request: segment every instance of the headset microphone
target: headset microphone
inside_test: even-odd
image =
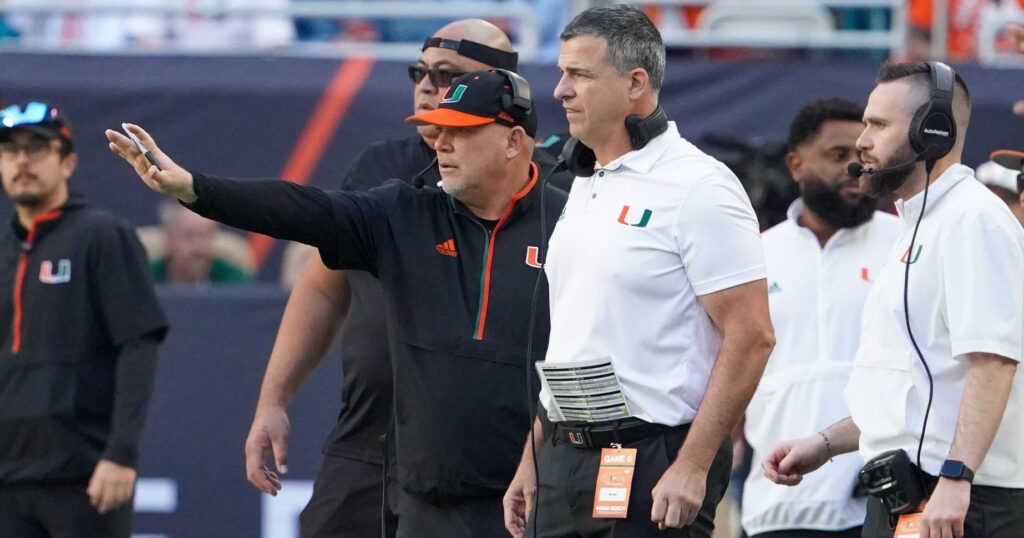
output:
[[[915,156],[915,160],[896,165],[878,168],[872,168],[864,167],[862,164],[854,162],[849,164],[847,170],[850,176],[857,177],[864,174],[873,174],[879,172],[893,170],[900,168],[909,164],[917,163],[917,159]]]

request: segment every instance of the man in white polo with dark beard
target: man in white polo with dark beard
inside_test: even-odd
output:
[[[880,198],[895,194],[901,225],[900,236],[888,255],[865,302],[860,344],[844,395],[852,415],[817,434],[778,444],[761,463],[767,477],[791,486],[838,454],[860,450],[871,491],[862,537],[891,538],[897,526],[906,531],[900,536],[1019,538],[1024,524],[1024,467],[1021,456],[1024,443],[1024,393],[1018,364],[1024,352],[1024,231],[1004,203],[973,177],[973,171],[960,163],[971,109],[969,92],[962,78],[939,61],[882,65],[865,109],[864,128],[857,143],[863,165],[861,187]]]
[[[856,141],[862,129],[863,106],[844,98],[815,99],[802,107],[790,125],[786,163],[802,195],[790,205],[786,220],[763,233],[771,319],[777,343],[746,413],[744,432],[753,449],[753,461],[758,461],[779,441],[813,435],[850,414],[841,394],[849,378],[860,334],[859,323],[866,296],[885,256],[899,235],[898,218],[876,210],[877,200],[862,193],[858,179],[849,173],[848,165],[858,161]],[[865,511],[865,499],[854,497],[853,491],[862,462],[854,453],[835,457],[833,462],[792,489],[770,482],[756,465],[745,481],[741,513],[744,530],[752,538],[795,538],[808,537],[859,538]]]

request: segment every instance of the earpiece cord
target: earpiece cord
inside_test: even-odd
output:
[[[934,386],[933,378],[929,367],[913,334],[910,321],[908,292],[910,268],[914,261],[913,250],[916,240],[917,233],[926,209],[931,173],[935,163],[935,159],[927,159],[926,164],[926,181],[921,210],[915,225],[910,244],[906,255],[903,302],[906,326],[909,338],[916,353],[927,374],[929,384],[928,399],[922,425],[916,457],[916,461],[919,472],[924,472],[921,462],[921,454],[929,416],[933,400]]]

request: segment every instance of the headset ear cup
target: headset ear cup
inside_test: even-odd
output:
[[[575,137],[570,137],[564,145],[559,158],[564,162],[569,170],[577,177],[589,177],[593,175],[596,162],[596,156],[592,149],[583,144],[580,140]]]
[[[910,123],[909,132],[909,139],[912,149],[917,153],[923,153],[927,149],[922,131],[924,120],[931,107],[929,102],[917,109]]]

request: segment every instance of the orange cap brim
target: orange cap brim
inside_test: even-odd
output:
[[[1024,161],[1024,152],[1009,150],[997,150],[990,155],[990,159],[1001,166],[1014,170],[1020,170]]]
[[[467,127],[483,125],[496,122],[494,118],[482,117],[451,109],[439,108],[434,110],[411,116],[406,118],[404,122],[415,125],[434,125],[444,127]]]

